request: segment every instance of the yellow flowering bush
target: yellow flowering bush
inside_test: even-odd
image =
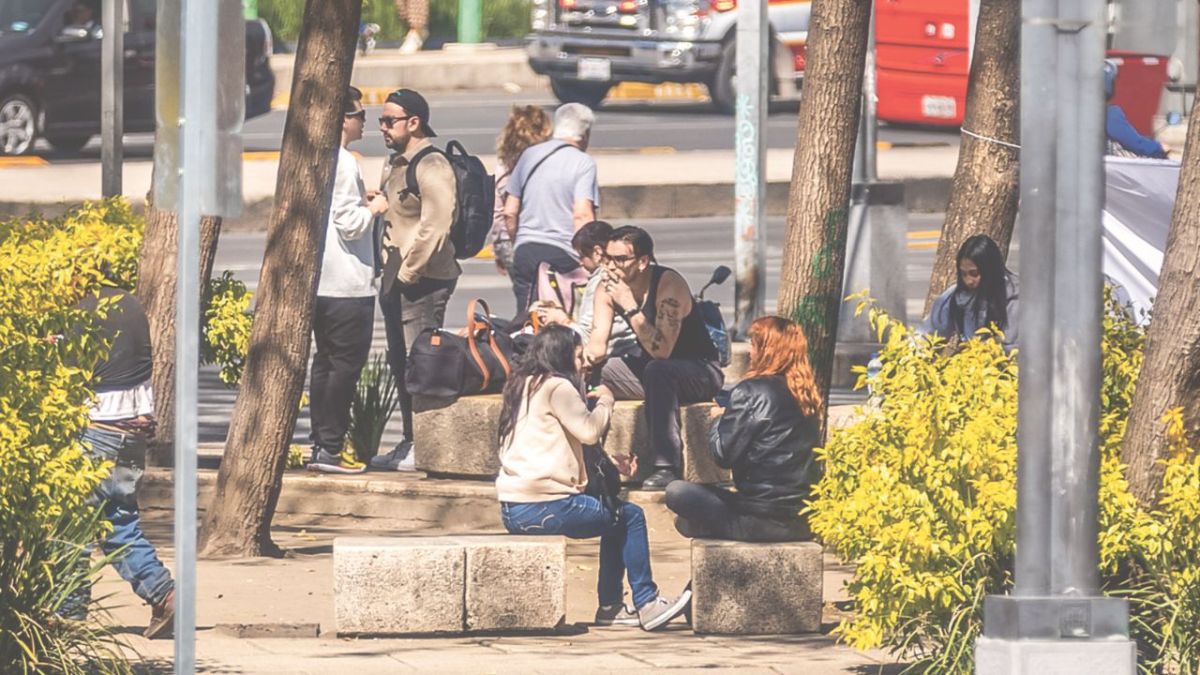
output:
[[[74,306],[85,294],[95,291],[106,276],[133,278],[142,226],[123,201],[89,204],[57,220],[33,219],[0,223],[0,673],[84,672],[86,660],[96,669],[121,671],[125,667],[102,626],[60,619],[57,614],[71,592],[90,582],[91,570],[79,564],[81,549],[101,535],[103,524],[86,500],[110,467],[89,460],[78,438],[88,419],[90,367],[108,348],[97,336],[93,316]]]
[[[242,282],[234,278],[231,272],[226,271],[219,277],[210,280],[202,324],[201,359],[206,363],[220,365],[219,378],[228,386],[235,386],[240,380],[248,347],[252,315],[250,308],[251,294]]]
[[[971,673],[974,642],[981,629],[984,596],[1009,592],[1015,539],[1017,367],[1015,354],[1006,354],[997,340],[970,340],[949,352],[941,339],[915,335],[864,300],[861,306],[882,339],[881,370],[869,379],[860,368],[858,387],[869,385],[875,397],[856,424],[833,432],[821,454],[826,471],[808,508],[813,530],[839,556],[857,565],[848,587],[856,613],[835,629],[841,640],[857,648],[885,647],[920,670],[942,673]],[[1195,672],[1200,654],[1200,459],[1184,440],[1178,416],[1169,416],[1172,444],[1160,502],[1151,512],[1140,509],[1128,490],[1119,459],[1120,444],[1141,360],[1144,332],[1110,298],[1104,328],[1100,548],[1107,593],[1129,598],[1132,631],[1139,644],[1139,664],[1144,672]]]

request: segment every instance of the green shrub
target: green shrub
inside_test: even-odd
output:
[[[983,597],[1010,591],[1014,542],[1017,372],[1015,354],[1006,354],[995,340],[972,340],[948,355],[939,339],[913,336],[906,327],[872,308],[868,318],[883,337],[882,370],[869,381],[878,403],[856,425],[834,432],[822,451],[826,473],[814,493],[810,515],[815,533],[842,558],[857,563],[849,588],[856,614],[835,629],[841,639],[858,648],[884,647],[901,658],[913,660],[914,669],[943,673],[971,673],[974,641],[981,629]],[[1129,493],[1119,461],[1120,443],[1141,359],[1144,332],[1110,298],[1104,327],[1100,560],[1107,593],[1129,598],[1133,636],[1139,643],[1139,664],[1144,672],[1195,672],[1200,652],[1200,458],[1183,440],[1181,428],[1175,430],[1160,504],[1149,512],[1140,509]],[[865,371],[859,370],[859,387],[866,384]]]
[[[93,620],[87,623],[64,620],[57,615],[72,591],[90,583],[95,570],[79,564],[81,550],[102,535],[104,524],[87,500],[110,466],[90,461],[78,438],[86,424],[90,399],[90,366],[108,350],[97,337],[94,316],[74,306],[86,294],[95,292],[106,276],[133,283],[142,223],[132,216],[127,204],[120,200],[88,204],[52,221],[38,218],[15,220],[0,224],[0,673],[79,673],[89,671],[121,672],[128,669],[102,612],[92,612]]]
[[[530,0],[483,0],[482,34],[488,39],[520,38],[530,32]],[[277,40],[294,43],[298,38],[303,18],[304,0],[260,0],[258,4],[259,15],[268,22]],[[377,40],[400,41],[408,30],[406,24],[398,18],[393,0],[363,0],[362,22],[379,24],[380,29]],[[435,37],[452,38],[457,35],[458,0],[430,0],[430,34]]]
[[[350,410],[350,424],[348,436],[348,442],[359,461],[368,462],[378,451],[383,433],[398,402],[397,383],[384,354],[376,354],[370,364],[363,369]]]
[[[251,295],[244,283],[234,278],[231,272],[225,271],[221,276],[209,280],[202,324],[201,361],[206,364],[220,365],[219,378],[228,386],[236,386],[240,381],[248,348],[250,330],[253,316],[250,310]]]

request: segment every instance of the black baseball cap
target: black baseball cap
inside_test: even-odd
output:
[[[430,110],[427,102],[422,95],[412,89],[400,89],[393,92],[387,97],[386,102],[401,106],[407,113],[420,119],[423,134],[428,137],[436,137],[437,135],[429,124]]]

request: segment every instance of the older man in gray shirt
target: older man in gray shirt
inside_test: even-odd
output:
[[[572,239],[576,231],[585,224],[594,220],[599,201],[595,162],[586,152],[595,115],[588,107],[575,103],[568,103],[556,109],[554,138],[525,149],[513,169],[508,182],[508,195],[504,210],[510,235],[515,243],[513,267],[510,271],[516,303],[516,318],[521,319],[527,310],[540,263],[547,262],[558,271],[569,272],[579,267],[578,257],[572,246]]]

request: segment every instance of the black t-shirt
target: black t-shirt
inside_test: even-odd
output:
[[[110,307],[107,315],[100,323],[100,336],[113,341],[107,358],[97,363],[93,372],[95,391],[102,392],[129,389],[151,379],[152,357],[149,325],[144,311],[137,299],[125,290],[106,286],[99,291],[99,299],[115,298],[115,304],[106,303]],[[95,311],[98,304],[97,296],[87,296],[78,305],[83,309]]]

